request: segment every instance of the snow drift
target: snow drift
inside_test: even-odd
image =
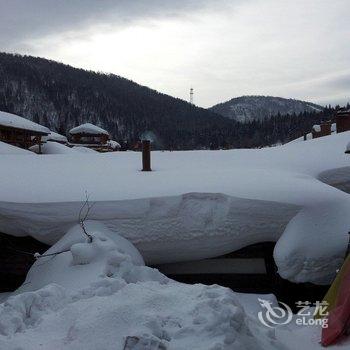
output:
[[[169,350],[194,349],[219,350],[237,349],[242,350],[285,349],[284,345],[276,338],[273,330],[264,329],[244,307],[240,301],[240,295],[220,286],[187,285],[170,280],[158,271],[144,266],[141,256],[131,244],[115,233],[111,232],[103,225],[92,222],[86,222],[86,229],[93,237],[92,243],[87,242],[79,225],[71,229],[66,236],[48,250],[47,254],[64,250],[65,252],[53,257],[42,257],[32,267],[23,286],[12,296],[0,306],[0,348],[9,350],[66,349],[108,349],[123,350],[125,343],[136,344],[129,349]]]
[[[343,260],[348,241],[350,203],[349,195],[318,180],[318,176],[325,171],[346,167],[350,160],[344,152],[350,136],[349,132],[268,149],[254,150],[169,152],[152,152],[154,172],[141,173],[140,153],[122,152],[115,154],[88,154],[83,157],[72,154],[25,157],[6,155],[0,160],[2,167],[0,186],[0,231],[14,235],[30,235],[44,242],[52,244],[58,241],[70,227],[78,222],[78,214],[87,193],[95,204],[88,218],[100,221],[135,244],[148,263],[175,262],[220,255],[253,243],[270,240],[277,241],[274,256],[280,275],[292,281],[300,282],[329,283]],[[14,175],[25,173],[31,174],[24,183],[22,177]]]

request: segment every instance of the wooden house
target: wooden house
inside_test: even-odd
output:
[[[28,149],[32,146],[37,145],[39,146],[39,154],[41,149],[41,145],[45,142],[44,137],[50,134],[50,130],[47,128],[22,117],[12,114],[5,112],[0,112],[0,141],[16,146],[21,148]]]
[[[348,131],[350,130],[350,110],[344,109],[346,108],[342,108],[338,110],[335,117],[336,121],[336,125],[337,133]]]
[[[82,146],[86,147],[102,152],[106,152],[111,150],[108,142],[110,138],[109,133],[105,130],[97,126],[90,123],[86,123],[74,128],[69,131],[70,139],[70,145],[75,146]]]
[[[331,135],[332,129],[332,122],[330,121],[326,121],[328,122],[323,122],[319,125],[314,125],[312,129],[312,138],[317,138],[329,135]]]

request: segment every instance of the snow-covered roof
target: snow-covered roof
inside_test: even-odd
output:
[[[317,132],[321,132],[321,126],[319,125],[314,125],[313,128],[314,131]]]
[[[344,113],[345,114],[350,113],[350,109],[348,109],[342,108],[344,109],[339,109],[337,112],[337,114],[343,114]]]
[[[26,130],[33,131],[45,134],[49,134],[50,130],[47,128],[17,115],[1,111],[0,112],[0,126],[4,126],[9,127]]]
[[[68,142],[67,137],[65,136],[52,131],[51,131],[49,135],[46,138],[47,141],[51,141],[64,142]]]
[[[140,171],[141,163],[139,153],[125,152],[116,157],[111,154],[87,155],[83,158],[62,155],[22,157],[19,162],[16,156],[0,157],[0,215],[4,216],[10,209],[14,213],[10,219],[0,220],[0,231],[9,234],[16,234],[20,228],[21,234],[31,235],[43,243],[53,244],[75,221],[86,191],[93,195],[94,207],[93,218],[119,229],[123,236],[136,243],[147,263],[156,264],[201,259],[222,255],[254,243],[269,241],[278,241],[275,250],[275,261],[282,277],[298,282],[329,283],[342,260],[348,241],[350,202],[348,194],[319,181],[319,174],[330,169],[343,169],[349,165],[349,156],[343,154],[350,136],[350,131],[308,141],[258,150],[152,152],[156,171],[146,175]],[[348,172],[335,176],[334,183],[338,184],[349,179]],[[12,174],[31,173],[25,182]],[[139,230],[140,221],[145,229]],[[12,224],[15,216],[16,226]],[[316,241],[325,243],[315,245]]]
[[[105,130],[97,126],[90,123],[84,123],[86,124],[82,124],[79,126],[72,128],[69,132],[71,135],[83,133],[84,134],[91,134],[93,135],[98,134],[102,134],[109,135],[108,131]]]
[[[107,143],[110,147],[114,149],[118,149],[122,147],[121,146],[117,141],[113,140],[108,140]]]

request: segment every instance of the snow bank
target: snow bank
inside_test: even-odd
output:
[[[72,135],[81,133],[88,134],[93,134],[91,135],[98,134],[102,134],[109,135],[108,131],[105,130],[97,126],[90,123],[84,123],[86,124],[82,124],[79,126],[73,128],[68,132]]]
[[[13,154],[20,155],[33,155],[33,153],[31,152],[20,148],[6,143],[0,141],[0,154],[3,155],[7,154],[9,155]]]
[[[74,146],[73,148],[76,152],[88,154],[97,154],[100,152],[93,150],[95,149],[91,149],[87,147],[81,146]]]
[[[170,280],[156,270],[143,266],[141,257],[134,247],[116,234],[111,232],[102,225],[87,221],[86,230],[93,235],[93,243],[87,243],[80,227],[76,227],[47,252],[67,251],[54,257],[42,257],[33,265],[23,286],[0,306],[0,348],[5,349],[27,350],[48,349],[90,349],[123,350],[125,343],[138,345],[129,349],[170,350],[186,350],[190,349],[227,350],[237,349],[242,350],[285,349],[284,345],[275,338],[274,331],[266,329],[247,313],[241,304],[239,295],[226,288],[217,286],[187,285]]]
[[[62,144],[55,142],[46,142],[41,146],[41,150],[42,154],[76,154],[77,152],[72,148],[66,146]],[[30,148],[30,150],[36,153],[39,153],[39,145],[35,145]]]
[[[49,134],[50,130],[47,128],[31,121],[14,114],[12,114],[5,112],[0,111],[0,125],[16,128],[34,131]]]
[[[141,155],[135,152],[120,152],[117,156],[110,154],[92,154],[82,158],[70,156],[44,156],[18,160],[14,155],[0,161],[2,166],[0,186],[0,232],[16,235],[31,235],[45,243],[55,243],[78,219],[78,214],[87,191],[95,204],[89,218],[100,221],[134,243],[141,252],[147,263],[174,262],[220,255],[253,243],[269,240],[278,241],[274,255],[280,274],[292,281],[300,282],[329,283],[344,256],[348,241],[350,202],[349,195],[319,181],[317,176],[324,171],[346,167],[350,160],[344,151],[350,137],[349,131],[313,140],[260,150],[165,152],[152,152],[153,172],[141,172]],[[22,179],[12,176],[18,173],[28,173],[32,175],[23,183]]]

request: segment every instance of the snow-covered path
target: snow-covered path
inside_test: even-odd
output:
[[[78,219],[78,213],[87,191],[92,202],[96,202],[89,218],[103,222],[109,227],[132,241],[140,250],[147,262],[154,263],[196,259],[218,255],[261,241],[273,240],[278,241],[275,251],[275,259],[281,275],[289,280],[328,283],[342,260],[348,242],[350,195],[317,180],[318,175],[327,170],[344,167],[350,163],[350,158],[343,153],[350,138],[349,132],[309,141],[294,143],[279,147],[257,150],[164,152],[152,152],[153,173],[140,172],[141,154],[132,152],[107,154],[69,154],[33,156],[29,155],[2,155],[0,162],[1,167],[0,196],[0,231],[15,235],[29,235],[48,243],[55,243]]]

